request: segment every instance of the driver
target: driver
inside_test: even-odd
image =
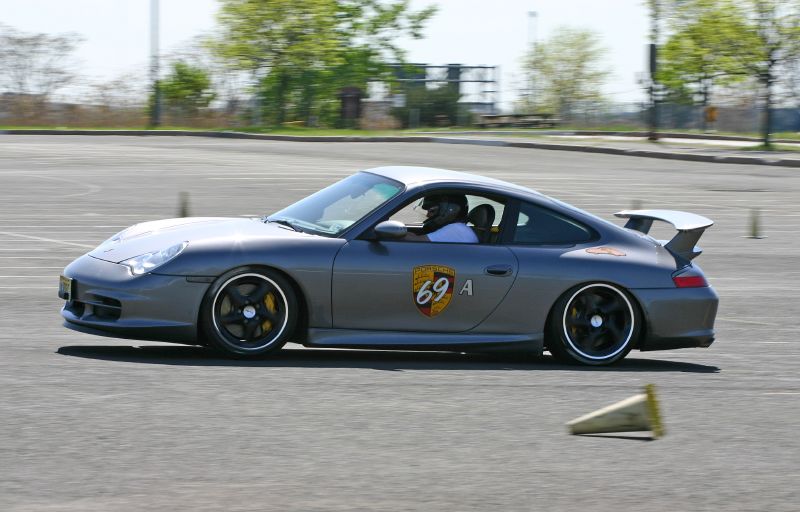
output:
[[[421,208],[426,211],[426,218],[423,224],[423,231],[427,235],[417,235],[409,234],[406,238],[410,240],[441,242],[478,243],[478,238],[474,232],[467,224],[468,203],[465,194],[447,194],[426,196],[421,203]]]

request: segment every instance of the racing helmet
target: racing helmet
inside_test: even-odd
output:
[[[430,232],[453,222],[460,221],[465,222],[467,218],[468,203],[465,195],[461,194],[451,194],[449,195],[433,195],[425,197],[422,202],[421,208],[427,212],[427,217],[423,224],[426,232]]]

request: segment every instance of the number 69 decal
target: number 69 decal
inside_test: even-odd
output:
[[[434,317],[443,312],[449,304],[452,297],[455,280],[455,270],[449,267],[440,265],[426,265],[414,267],[412,277],[412,291],[414,303],[420,312],[429,317]]]

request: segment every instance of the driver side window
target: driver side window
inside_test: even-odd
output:
[[[475,194],[466,194],[468,206],[466,224],[475,231],[480,243],[486,244],[495,242],[499,239],[500,225],[505,207],[504,203],[497,199]],[[410,233],[417,234],[426,234],[423,224],[426,219],[426,212],[422,207],[422,201],[425,196],[421,196],[408,203],[392,215],[389,220],[402,222],[406,225]],[[425,195],[433,195],[437,192],[429,192]]]
[[[425,212],[421,207],[422,198],[421,197],[414,200],[410,203],[406,205],[390,217],[390,220],[402,222],[409,228],[417,227],[421,227],[423,222],[425,219]]]

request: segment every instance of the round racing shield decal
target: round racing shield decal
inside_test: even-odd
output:
[[[421,313],[429,317],[435,317],[445,310],[451,301],[455,280],[455,270],[449,267],[440,265],[424,265],[414,267],[412,277],[412,293],[415,304]]]

